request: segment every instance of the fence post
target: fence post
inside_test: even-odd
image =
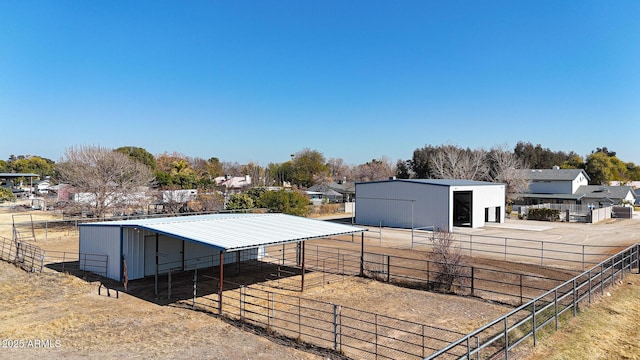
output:
[[[172,270],[173,269],[169,268],[168,277],[168,299],[172,298],[171,297],[171,274]]]
[[[505,236],[504,243],[504,253],[505,257],[504,259],[506,262],[507,258],[507,239]]]
[[[271,315],[269,321],[272,327],[274,326],[275,320],[275,302],[274,295],[276,295],[272,292],[270,293],[271,297]]]
[[[194,271],[193,286],[193,300],[192,307],[195,308],[196,299],[197,295],[197,267]]]
[[[377,360],[378,350],[378,323],[377,319],[378,317],[377,312],[374,316],[375,334],[375,354]]]
[[[386,268],[387,276],[387,282],[390,282],[390,255],[388,255],[386,256],[387,264]]]
[[[44,264],[44,260],[46,255],[46,251],[43,251],[41,258],[40,265],[40,273],[44,272],[43,271]]]
[[[574,317],[578,316],[577,315],[577,293],[576,282],[575,277],[572,282],[573,288],[573,309]]]
[[[333,328],[334,346],[334,350],[338,351],[338,306],[339,305],[333,304]]]
[[[591,269],[589,269],[589,304],[591,304],[591,288],[592,290],[591,283]]]
[[[242,297],[244,284],[243,286],[242,283],[239,287],[239,315],[240,321],[243,321],[243,310],[242,305],[243,301]]]
[[[475,296],[475,278],[474,273],[475,275],[475,267],[472,266],[471,269],[471,295],[474,296]]]
[[[541,242],[541,266],[545,265],[544,264],[544,242]]]
[[[582,248],[582,271],[586,270],[585,269],[585,246],[583,243]]]
[[[301,338],[301,299],[302,298],[298,297],[298,338]]]
[[[638,274],[640,274],[640,243],[638,243],[637,245],[636,243],[635,251],[636,265],[638,270]]]
[[[601,295],[604,295],[604,268],[602,263],[600,266],[600,281]]]
[[[523,274],[519,274],[520,296],[520,305],[524,304],[523,303]]]
[[[425,324],[421,325],[422,333],[422,353],[421,357],[424,358],[425,358]]]
[[[533,336],[533,340],[534,348],[537,344],[537,332],[536,313],[536,303],[535,298],[532,303],[532,326]]]
[[[504,329],[505,349],[505,360],[508,360],[509,358],[509,347],[508,328],[508,320],[506,316],[504,318]]]
[[[554,314],[555,322],[555,330],[558,331],[559,325],[558,305],[558,293],[557,286],[554,290],[554,302],[555,316]]]

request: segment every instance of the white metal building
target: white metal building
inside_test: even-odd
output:
[[[366,230],[352,226],[282,214],[215,214],[205,215],[114,221],[80,224],[79,250],[80,254],[96,254],[108,256],[107,277],[119,281],[123,279],[123,258],[126,262],[128,279],[133,280],[152,275],[166,273],[170,270],[182,271],[215,266],[259,258],[266,245],[283,244],[313,239],[361,232]],[[80,263],[82,270],[97,272],[91,265]]]
[[[390,180],[356,183],[356,199],[355,222],[362,225],[394,227],[415,229],[424,228],[431,228],[452,231],[454,226],[463,226],[475,228],[484,226],[486,222],[504,223],[505,205],[505,184],[465,180],[429,179],[390,179]]]

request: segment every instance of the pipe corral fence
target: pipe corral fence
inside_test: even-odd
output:
[[[506,315],[488,323],[429,356],[425,359],[490,359],[499,358],[508,360],[512,352],[521,345],[527,342],[535,346],[539,340],[539,334],[546,330],[558,331],[562,319],[577,315],[580,304],[592,302],[594,297],[598,295],[603,295],[606,288],[613,286],[618,279],[623,279],[626,272],[631,272],[639,269],[639,257],[640,245],[636,244],[612,256],[588,270],[580,274],[511,311]]]
[[[314,300],[226,280],[220,290],[217,278],[192,269],[192,299],[179,301],[184,305],[260,328],[267,332],[334,350],[350,357],[368,359],[492,359],[497,357],[508,359],[515,349],[526,343],[536,345],[541,332],[558,329],[562,318],[577,315],[579,305],[603,293],[626,273],[638,268],[640,246],[636,244],[608,258],[603,254],[616,247],[576,245],[521,239],[457,234],[454,242],[470,257],[481,254],[507,261],[527,262],[544,266],[568,266],[583,271],[555,278],[471,266],[462,278],[454,284],[452,293],[474,296],[516,306],[512,311],[471,333],[466,334],[330,303]],[[371,252],[308,245],[305,253],[306,271],[316,272],[308,278],[306,286],[319,286],[326,283],[326,277],[363,276],[400,285],[434,289],[442,271],[434,261]],[[97,274],[106,273],[108,258],[103,255],[82,254],[67,252],[40,252],[35,245],[4,238],[0,238],[0,257],[30,271],[80,271],[80,262],[93,263]],[[300,253],[294,245],[271,249],[261,261],[242,261],[224,267],[259,266],[268,273],[265,280],[276,280],[276,284],[284,289],[290,287],[287,282],[299,275]],[[411,243],[395,247],[417,249],[431,247],[432,232],[421,230],[412,232]],[[371,231],[361,243],[375,243],[381,247],[388,245],[380,229],[379,235]],[[167,299],[172,297],[171,270],[167,276]],[[48,230],[52,222],[43,222],[44,226],[33,225],[37,228]],[[224,293],[224,297],[212,296],[220,291]],[[173,288],[174,294],[185,289]],[[208,295],[198,296],[199,291]],[[347,239],[335,239],[347,243]],[[353,246],[358,246],[352,237]]]
[[[552,278],[502,270],[469,266],[468,275],[457,280],[450,293],[475,297],[517,307],[506,315],[469,334],[461,336],[458,332],[331,303],[319,301],[260,287],[225,280],[222,291],[225,295],[218,298],[219,278],[205,275],[215,272],[193,270],[190,294],[176,297],[182,305],[248,324],[271,334],[337,351],[349,357],[365,359],[418,359],[429,358],[458,359],[491,359],[498,355],[508,358],[508,352],[528,339],[537,342],[539,332],[550,327],[557,329],[561,317],[571,312],[575,315],[581,302],[590,301],[624,276],[624,272],[638,267],[638,244],[602,261],[584,273],[566,271],[562,277]],[[307,245],[307,271],[316,272],[307,286],[322,286],[326,272],[348,276],[361,275],[368,278],[423,289],[437,289],[439,269],[437,262],[427,260],[325,247]],[[273,266],[264,280],[281,279],[276,282],[296,279],[295,264],[299,259],[295,247],[282,247],[282,252],[270,251],[273,256],[265,261]],[[172,288],[170,272],[166,276],[168,297],[177,295],[178,288]],[[282,289],[296,287],[290,283]],[[278,275],[275,271],[290,269]],[[229,270],[238,265],[228,264]]]

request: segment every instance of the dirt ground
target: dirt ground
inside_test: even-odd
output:
[[[71,275],[61,274],[29,274],[5,262],[0,262],[0,338],[0,358],[36,359],[45,356],[52,358],[72,358],[97,357],[110,359],[125,358],[137,358],[286,359],[316,359],[339,358],[338,355],[293,348],[293,344],[267,338],[239,328],[211,315],[171,305],[163,305],[121,292],[118,299],[98,294],[98,282],[88,282]],[[348,278],[322,287],[316,287],[305,291],[304,296],[405,319],[464,332],[468,332],[507,312],[510,308],[475,299],[436,294],[404,288],[364,279]],[[640,220],[616,221],[594,225],[521,222],[517,220],[500,226],[469,231],[513,236],[520,238],[553,239],[551,241],[604,242],[622,246],[640,241]],[[38,230],[36,244],[47,250],[66,251],[78,251],[77,233],[67,231]],[[0,209],[0,236],[11,237],[11,213]],[[406,232],[398,230],[396,235],[387,237],[400,242],[407,242]],[[47,213],[37,212],[34,220],[46,219]],[[532,272],[531,265],[523,265],[522,271]],[[385,234],[396,231],[384,229]]]

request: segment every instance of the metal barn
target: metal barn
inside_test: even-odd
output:
[[[497,183],[463,180],[431,179],[395,179],[390,180],[356,183],[356,199],[355,222],[362,225],[380,226],[417,229],[424,228],[445,230],[452,231],[454,226],[478,228],[484,226],[486,222],[504,223],[505,205],[505,185]]]
[[[202,268],[208,268],[251,260],[259,260],[267,245],[285,244],[297,242],[304,246],[304,240],[356,233],[366,231],[358,227],[282,214],[215,214],[205,215],[114,221],[80,224],[79,253],[108,255],[107,273],[106,277],[119,281],[123,280],[123,265],[125,260],[128,279],[133,280],[174,271],[184,271]],[[97,272],[88,264],[80,264],[82,270]]]

